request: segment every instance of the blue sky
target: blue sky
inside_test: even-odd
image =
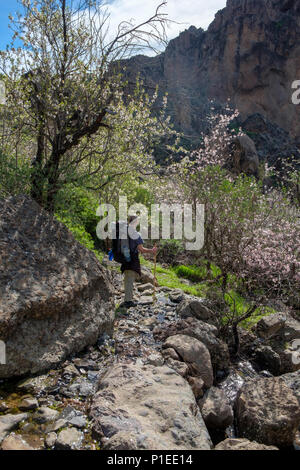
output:
[[[168,14],[170,18],[181,24],[174,24],[169,28],[168,33],[169,40],[175,37],[182,31],[192,25],[206,29],[214,17],[215,13],[226,5],[226,0],[169,0],[165,10]],[[143,20],[151,16],[157,5],[162,2],[158,0],[109,0],[109,8],[111,15],[111,24],[113,29],[121,20],[128,20],[134,18],[137,20]],[[18,0],[0,0],[0,50],[4,48],[11,38],[11,32],[8,27],[8,16],[10,12],[13,16],[18,7]]]
[[[11,37],[11,33],[8,27],[8,15],[13,13],[18,10],[18,5],[17,0],[0,0],[0,49],[4,49],[6,45],[9,41]]]

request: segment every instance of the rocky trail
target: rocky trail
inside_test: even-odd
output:
[[[117,307],[113,336],[104,333],[94,346],[87,347],[83,352],[71,356],[57,367],[44,374],[18,381],[2,380],[0,387],[0,441],[2,450],[17,449],[92,449],[155,449],[159,450],[182,449],[258,449],[297,448],[297,432],[300,422],[299,394],[300,371],[283,375],[284,380],[273,376],[269,369],[255,366],[245,357],[232,364],[227,345],[219,338],[211,317],[211,312],[205,301],[188,296],[182,292],[164,287],[158,289],[154,303],[151,273],[144,270],[143,282],[135,284],[135,297],[139,305],[126,311]],[[122,300],[122,277],[114,271],[111,275],[117,306]],[[262,329],[275,327],[261,324]],[[263,364],[268,365],[268,354]]]
[[[57,449],[199,450],[220,449],[299,449],[300,405],[300,362],[295,350],[300,338],[300,321],[295,312],[284,311],[284,305],[279,306],[277,313],[263,317],[251,331],[239,329],[240,355],[233,357],[230,338],[225,342],[217,326],[218,306],[209,300],[191,296],[181,291],[160,286],[153,298],[153,274],[143,266],[141,279],[135,286],[136,306],[126,311],[119,307],[123,299],[123,279],[118,269],[107,261],[100,263],[94,254],[78,243],[67,229],[25,195],[0,201],[1,230],[0,235],[1,256],[0,271],[0,338],[6,346],[6,360],[0,367],[0,448],[4,450]]]

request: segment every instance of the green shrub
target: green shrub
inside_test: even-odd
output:
[[[197,282],[201,281],[205,279],[207,274],[207,269],[203,266],[204,267],[192,266],[188,266],[180,265],[176,267],[175,266],[174,270],[178,277],[184,278],[189,280],[193,282]]]
[[[183,253],[184,249],[183,244],[181,240],[176,240],[172,239],[170,240],[161,240],[159,246],[158,257],[157,257],[160,262],[162,262],[170,264],[174,264],[179,254]]]
[[[72,233],[75,239],[80,243],[90,250],[94,250],[95,246],[94,247],[94,242],[90,234],[86,231],[84,226],[76,225],[74,223],[71,219],[66,217],[62,217],[58,215],[56,215],[57,220],[58,220],[64,224]]]
[[[0,197],[6,197],[9,195],[15,195],[28,193],[30,185],[30,174],[31,172],[29,162],[24,160],[19,159],[17,163],[14,158],[0,153]]]

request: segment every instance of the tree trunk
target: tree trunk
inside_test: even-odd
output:
[[[30,195],[38,204],[43,205],[43,196],[44,178],[42,172],[42,164],[44,153],[44,139],[43,128],[41,127],[38,134],[37,143],[37,151],[36,156],[32,164],[31,183]]]

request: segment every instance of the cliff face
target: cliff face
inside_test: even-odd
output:
[[[169,109],[173,117],[175,125],[190,139],[196,139],[203,127],[203,118],[210,107],[210,100],[214,100],[222,105],[229,99],[239,110],[243,120],[254,114],[259,114],[268,127],[269,123],[290,138],[300,139],[300,106],[292,103],[292,82],[300,79],[300,0],[228,0],[225,8],[217,13],[213,22],[206,31],[192,27],[182,33],[175,39],[170,42],[165,52],[157,57],[153,58],[138,56],[126,61],[127,75],[132,79],[139,73],[147,85],[154,86],[158,84],[161,91],[169,93]]]

